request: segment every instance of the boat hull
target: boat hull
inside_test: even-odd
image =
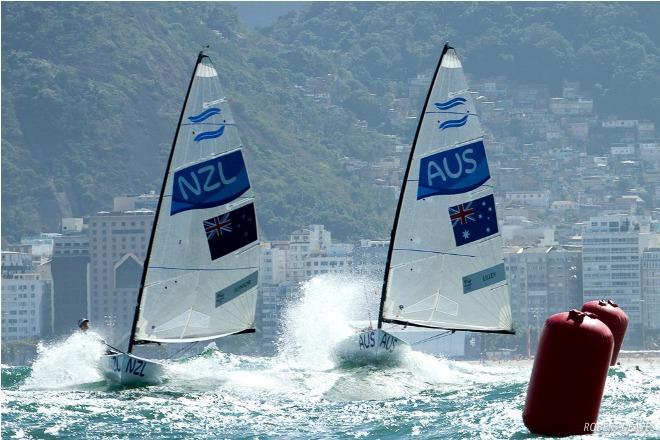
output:
[[[105,379],[115,383],[132,386],[162,384],[165,369],[163,364],[151,360],[138,357],[125,353],[118,353],[105,355],[101,358],[99,367]]]
[[[362,330],[342,341],[335,347],[334,353],[335,361],[341,364],[363,365],[368,364],[396,362],[400,360],[404,353],[410,350],[409,344],[399,338],[384,330],[380,329],[369,329]]]

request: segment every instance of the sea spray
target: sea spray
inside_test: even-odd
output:
[[[317,370],[334,368],[331,353],[336,344],[352,334],[354,329],[350,322],[366,322],[370,317],[375,321],[376,317],[374,307],[379,297],[380,287],[376,281],[363,277],[327,274],[312,278],[301,286],[299,299],[288,306],[283,315],[283,331],[279,343],[280,359],[293,366]]]
[[[451,361],[414,351],[397,367],[332,368],[325,370],[297,366],[296,358],[238,356],[211,349],[185,360],[171,361],[171,376],[161,385],[131,389],[79,386],[71,379],[55,386],[65,369],[72,374],[81,374],[81,361],[87,358],[71,347],[84,347],[77,334],[71,341],[42,348],[31,379],[49,384],[49,389],[15,387],[3,388],[0,398],[2,406],[2,437],[43,438],[56,435],[63,438],[138,438],[148,432],[151,438],[300,438],[315,433],[316,437],[335,438],[446,438],[524,438],[528,433],[520,418],[531,365],[530,361],[488,362],[484,363]],[[609,377],[601,417],[609,422],[602,427],[602,436],[657,440],[660,427],[658,404],[660,378],[656,360],[635,359],[617,367],[619,375]],[[3,367],[3,374],[15,375],[30,367]],[[60,356],[67,354],[79,362],[62,363]]]
[[[195,356],[166,363],[166,376],[168,386],[179,390],[194,391],[206,391],[223,387],[235,387],[241,389],[277,388],[272,372],[272,358],[267,358],[225,353],[218,349],[216,345],[213,343],[208,345],[201,353]]]
[[[102,380],[102,377],[97,367],[99,359],[105,351],[105,347],[98,335],[91,331],[86,333],[76,332],[63,341],[50,344],[40,343],[37,348],[38,352],[37,358],[32,365],[31,373],[23,385],[22,389],[62,389]]]

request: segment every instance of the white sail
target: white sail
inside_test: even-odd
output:
[[[252,195],[237,129],[226,99],[221,89],[217,72],[207,57],[200,54],[184,108],[167,171],[147,264],[133,341],[180,342],[210,339],[253,329],[256,305],[258,271],[258,235]]]
[[[512,332],[512,323],[509,294],[504,267],[501,236],[498,230],[492,186],[483,141],[483,134],[459,59],[452,48],[446,47],[439,63],[414,143],[398,210],[383,296],[382,321],[436,328],[494,332]]]

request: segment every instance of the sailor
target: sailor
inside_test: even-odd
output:
[[[102,338],[95,334],[94,334],[98,340],[100,342],[104,345],[106,346],[106,353],[104,354],[115,354],[120,351],[111,346],[106,343]],[[90,321],[86,318],[83,318],[78,321],[78,326],[80,330],[84,333],[86,333],[89,329],[89,325]]]
[[[89,330],[89,321],[87,318],[83,318],[78,321],[78,326],[80,330],[84,333],[88,331],[86,330]]]

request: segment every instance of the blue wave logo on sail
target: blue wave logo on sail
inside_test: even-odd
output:
[[[485,183],[490,177],[483,141],[478,141],[452,149],[433,154],[429,156],[421,158],[417,196],[417,200],[436,195],[448,195],[465,193],[477,188]]]
[[[193,124],[197,124],[202,122],[213,116],[220,114],[222,110],[217,107],[211,107],[196,115],[188,117],[188,118]],[[207,131],[197,134],[194,138],[194,142],[199,142],[203,140],[217,138],[223,135],[225,129],[225,125],[221,125],[218,129],[211,131]]]
[[[444,130],[449,128],[460,127],[466,124],[466,123],[468,119],[468,115],[466,115],[460,119],[448,120],[441,123],[440,122],[439,128],[440,130]]]
[[[236,199],[249,189],[250,185],[244,160],[240,149],[191,166],[175,172],[173,179],[171,215],[189,210],[209,208],[226,204]]]
[[[439,102],[434,104],[437,109],[442,113],[455,107],[459,106],[466,105],[467,100],[460,96],[444,102]],[[439,127],[438,127],[441,131],[446,129],[459,127],[464,126],[467,122],[468,118],[468,114],[465,114],[464,116],[458,119],[454,119],[443,121],[444,122],[439,121]],[[461,112],[458,112],[454,114],[461,114]]]
[[[211,117],[220,113],[221,113],[221,109],[216,107],[213,107],[208,109],[197,115],[188,117],[189,120],[194,123],[198,123],[202,122]]]
[[[446,110],[450,109],[459,105],[465,104],[466,100],[465,98],[461,97],[457,97],[450,100],[443,102],[434,104],[437,109],[438,107],[438,110]]]
[[[211,131],[203,132],[195,136],[194,141],[197,142],[208,139],[211,139],[219,137],[223,135],[225,129],[225,125],[221,125],[217,130],[213,131]]]

